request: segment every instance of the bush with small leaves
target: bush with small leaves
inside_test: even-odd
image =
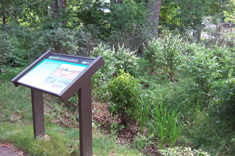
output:
[[[125,48],[129,48],[132,50],[136,50],[140,49],[145,41],[150,36],[146,33],[146,29],[145,24],[147,20],[146,16],[147,12],[146,7],[146,3],[144,2],[137,2],[128,0],[124,0],[122,4],[118,4],[112,5],[109,8],[111,11],[107,14],[106,19],[110,25],[111,30],[111,34],[109,38],[109,43],[115,47],[118,47],[119,43],[125,46]]]
[[[112,78],[113,74],[114,72],[115,74],[115,68],[114,64],[115,60],[114,54],[115,52],[108,47],[108,46],[104,44],[100,44],[92,51],[91,56],[95,58],[99,56],[102,56],[104,60],[105,64],[94,74],[92,78],[93,94],[95,98],[99,98],[99,100],[103,100],[106,101],[108,97],[107,85],[110,78]]]
[[[136,79],[128,73],[124,73],[122,69],[117,77],[114,77],[109,81],[108,86],[108,90],[110,94],[110,104],[109,109],[110,107],[110,112],[115,116],[117,115],[120,119],[123,125],[128,125],[126,124],[132,121],[136,121],[138,116],[139,116],[139,107],[141,103],[140,94],[141,96],[138,80]]]
[[[94,48],[97,47],[100,42],[99,35],[100,37],[101,33],[98,27],[94,25],[90,24],[90,25],[85,26],[79,29],[76,34],[76,37],[78,41],[78,47],[79,55],[87,57],[89,57]]]
[[[204,47],[198,45],[195,50],[195,54],[187,58],[180,68],[181,68],[182,74],[185,78],[191,78],[193,81],[189,87],[189,90],[188,90],[190,94],[196,94],[194,101],[195,104],[198,99],[201,104],[201,102],[204,104],[208,103],[208,102],[212,96],[211,94],[211,90],[213,83],[214,80],[219,76],[219,72],[217,72],[219,68],[218,63],[215,56],[214,55],[212,50],[204,48]]]
[[[104,44],[100,44],[92,51],[91,56],[94,57],[102,56],[105,62],[104,66],[94,75],[92,79],[94,90],[95,97],[99,97],[99,99],[107,100],[108,93],[107,90],[107,86],[109,79],[118,74],[120,69],[124,70],[124,72],[126,72],[130,73],[134,75],[136,71],[137,62],[138,58],[136,57],[135,52],[128,50],[130,49],[125,49],[124,46],[119,46],[117,50],[112,49],[106,45]]]
[[[147,70],[150,75],[164,75],[166,79],[167,78],[171,80],[174,80],[176,75],[177,75],[177,67],[181,64],[182,60],[181,58],[183,45],[182,41],[183,40],[179,38],[179,36],[174,37],[172,34],[170,34],[164,38],[153,39],[153,40],[148,42],[148,45],[145,46],[145,51],[144,55],[145,63],[143,64],[144,69]]]
[[[75,31],[71,30],[69,30],[62,28],[56,28],[58,29],[51,30],[47,33],[45,34],[44,38],[44,42],[47,46],[49,48],[54,52],[58,53],[67,54],[78,54],[77,41],[75,37]]]

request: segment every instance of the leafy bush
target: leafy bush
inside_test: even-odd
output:
[[[88,26],[80,28],[76,34],[76,37],[78,41],[78,47],[79,55],[86,56],[86,57],[90,56],[91,53],[94,48],[97,47],[100,42],[99,36],[100,34],[99,28],[94,25],[88,25]]]
[[[8,38],[8,34],[4,33],[0,33],[0,73],[2,72],[1,67],[2,64],[4,59],[8,56],[11,55],[14,50],[11,42]]]
[[[148,70],[149,74],[158,75],[164,75],[166,79],[167,78],[171,80],[174,80],[176,75],[177,75],[177,67],[181,64],[182,60],[181,57],[182,53],[181,53],[183,45],[182,41],[179,37],[179,36],[174,37],[171,33],[167,37],[163,38],[154,39],[151,41],[149,41],[147,46],[145,46],[145,54],[144,52],[145,63],[143,64],[145,68],[143,69]]]
[[[136,120],[139,114],[138,110],[141,102],[140,95],[139,83],[138,82],[134,77],[127,73],[124,73],[121,69],[120,73],[121,72],[117,77],[113,77],[109,82],[108,84],[108,88],[110,95],[110,111],[114,116],[118,115],[122,123],[122,124],[127,125],[128,122]]]
[[[103,57],[105,64],[93,75],[92,80],[93,92],[92,92],[96,98],[98,98],[101,100],[107,100],[108,96],[108,92],[107,87],[109,79],[112,78],[112,77],[115,72],[115,66],[114,61],[115,63],[115,59],[114,54],[116,53],[107,46],[108,45],[103,44],[99,44],[92,52],[91,56],[97,58],[95,57],[101,56]]]
[[[27,59],[29,58],[25,57],[28,55],[25,55],[22,51],[18,52],[20,51],[16,52],[15,50],[12,54],[12,55],[7,56],[4,60],[3,64],[9,66],[14,67],[18,67],[25,66],[27,63]]]
[[[222,103],[219,108],[220,116],[225,120],[230,120],[230,122],[232,122],[231,126],[234,127],[235,123],[235,92],[235,79],[234,77],[230,77],[225,83],[223,88],[222,91],[222,95],[224,98],[223,102]]]
[[[111,11],[107,14],[107,18],[106,19],[110,25],[111,29],[111,34],[109,38],[109,41],[110,45],[114,45],[114,47],[118,47],[119,44],[124,44],[125,48],[129,48],[132,50],[138,50],[147,39],[148,37],[145,30],[146,15],[147,14],[146,5],[144,2],[136,3],[138,2],[128,0],[124,0],[122,4],[115,4],[109,7]]]
[[[109,79],[118,74],[120,69],[124,70],[124,72],[128,72],[132,74],[136,73],[137,60],[139,59],[135,56],[135,52],[130,51],[129,49],[125,49],[123,46],[119,46],[119,48],[115,51],[114,49],[110,49],[107,45],[103,44],[101,44],[93,50],[91,55],[94,57],[102,56],[105,62],[104,66],[93,76],[92,80],[95,91],[93,93],[97,94],[95,96],[100,98],[101,99],[107,99],[108,94],[107,90],[107,86]]]
[[[91,2],[86,1],[80,3],[78,8],[76,12],[77,17],[81,20],[82,24],[82,25],[87,26],[92,25],[98,29],[100,33],[99,36],[99,37],[101,40],[105,40],[109,37],[110,33],[110,26],[105,18],[107,13],[106,14],[103,10],[103,8],[106,8],[106,4],[104,4],[101,2],[92,2],[92,5]],[[92,35],[94,35],[93,33]]]
[[[137,63],[138,57],[136,57],[135,52],[130,50],[130,49],[125,48],[124,45],[120,46],[119,44],[118,47],[115,51],[114,55],[115,59],[113,60],[115,65],[114,64],[116,71],[114,72],[118,73],[120,70],[121,69],[125,71],[123,72],[127,72],[131,74],[131,75],[135,75],[136,73]]]
[[[195,49],[195,54],[187,58],[181,67],[182,67],[182,73],[184,77],[192,78],[193,79],[193,83],[191,85],[190,93],[198,93],[195,98],[195,102],[198,100],[203,103],[208,103],[208,100],[212,97],[211,92],[212,85],[214,80],[219,76],[218,67],[219,67],[216,58],[213,53],[214,52],[209,49],[207,49],[201,46],[197,46],[197,49]]]
[[[53,52],[65,54],[76,54],[78,53],[77,46],[77,41],[74,36],[75,34],[75,32],[71,30],[69,30],[62,28],[56,28],[58,29],[51,30],[47,33],[44,35],[44,39],[43,40],[45,46],[46,44],[46,47],[50,48]]]

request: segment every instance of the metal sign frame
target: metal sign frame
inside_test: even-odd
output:
[[[92,75],[96,73],[96,71],[104,65],[103,58],[100,56],[94,59],[82,57],[68,55],[52,53],[51,51],[47,51],[20,73],[10,81],[17,87],[21,85],[31,88],[32,108],[33,116],[34,134],[35,138],[37,138],[45,135],[44,116],[43,96],[43,92],[59,97],[62,101],[66,103],[70,97],[72,97],[77,91],[79,98],[79,118],[80,140],[80,156],[92,156],[92,117],[91,94],[91,79]],[[67,86],[59,93],[54,93],[45,89],[42,89],[34,86],[19,82],[19,80],[23,77],[28,73],[41,62],[48,57],[53,54],[67,57],[71,57],[80,58],[85,60],[89,60],[90,64]]]

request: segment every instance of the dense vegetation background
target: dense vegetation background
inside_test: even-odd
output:
[[[2,75],[17,67],[25,67],[48,49],[58,53],[78,55],[89,57],[103,56],[105,64],[92,78],[94,101],[106,103],[111,114],[121,120],[109,124],[109,130],[115,135],[125,127],[135,124],[140,130],[130,145],[142,151],[147,146],[155,144],[164,156],[176,152],[188,152],[206,155],[206,151],[212,155],[235,155],[235,93],[234,89],[235,85],[235,29],[235,0],[154,0],[144,1],[136,0],[112,1],[107,3],[77,0],[0,0],[0,71]],[[70,106],[58,103],[59,107],[68,107],[68,112],[76,112],[76,96],[69,100]],[[2,88],[6,87],[1,79]],[[1,109],[6,108],[0,103]]]

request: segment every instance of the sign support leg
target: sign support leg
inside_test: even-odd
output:
[[[31,89],[32,103],[33,119],[34,133],[34,137],[37,138],[41,136],[44,136],[45,134],[44,117],[44,113],[43,100],[43,96],[42,92],[39,91],[35,89]]]
[[[92,156],[92,116],[91,97],[91,79],[89,78],[79,90],[78,94],[79,96],[79,119],[80,137],[80,156]]]

